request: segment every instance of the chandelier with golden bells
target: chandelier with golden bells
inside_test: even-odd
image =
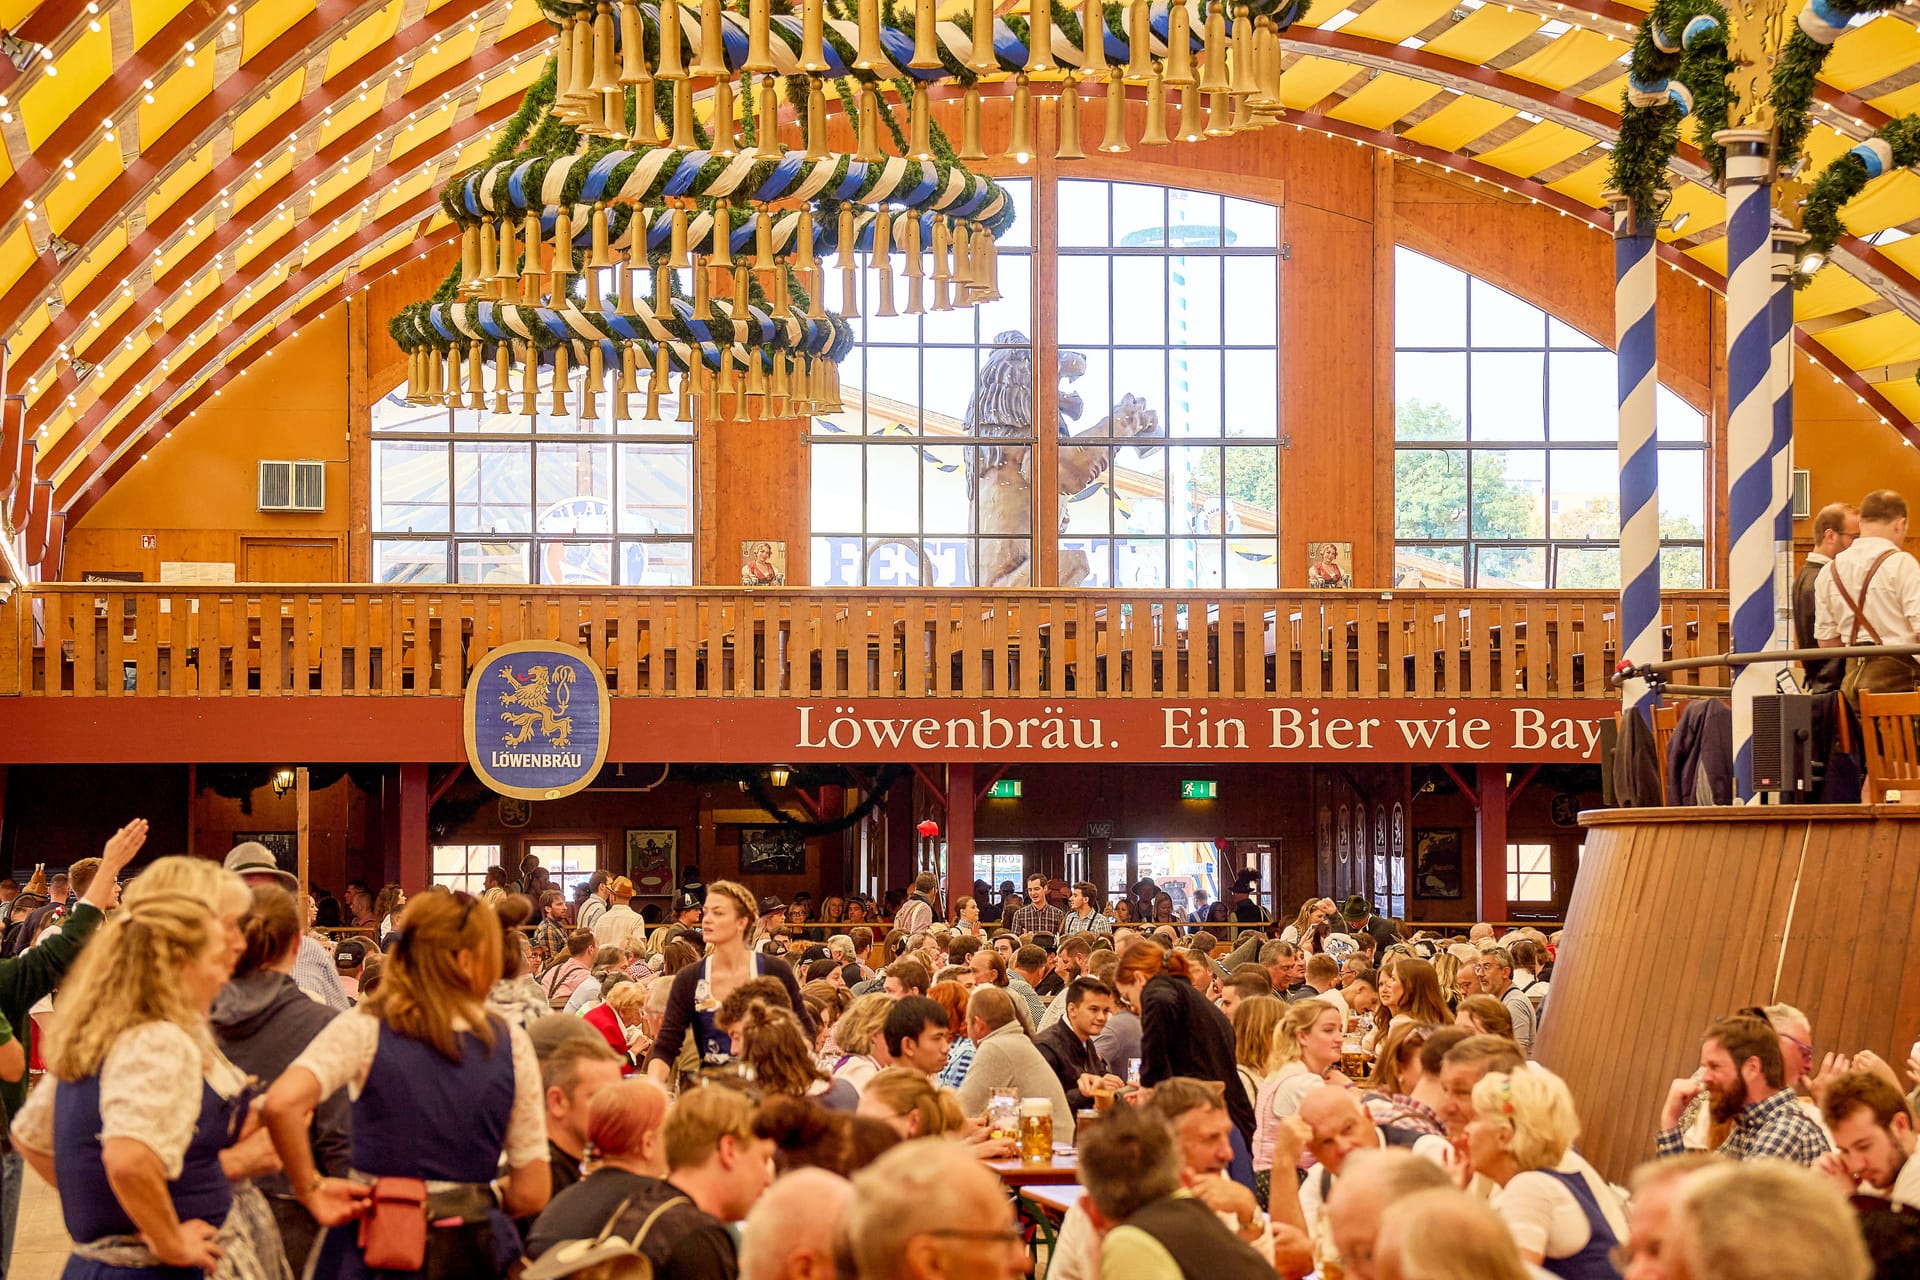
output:
[[[757,420],[839,410],[837,363],[850,350],[862,265],[876,273],[875,316],[948,310],[998,298],[995,241],[1016,216],[1005,190],[965,166],[986,158],[980,140],[982,82],[1012,79],[1009,160],[1030,158],[1036,107],[1057,103],[1060,159],[1080,158],[1081,86],[1105,83],[1104,152],[1127,152],[1127,86],[1145,86],[1144,147],[1262,128],[1280,119],[1280,33],[1305,13],[1308,0],[1254,0],[1230,10],[1217,1],[1088,0],[1077,10],[1030,0],[1031,17],[996,16],[990,0],[943,21],[933,1],[823,0],[665,0],[539,0],[561,46],[486,163],[457,175],[441,190],[441,208],[461,230],[462,262],[430,300],[405,307],[388,327],[409,358],[408,401],[486,409],[490,363],[494,413],[508,413],[517,379],[521,413],[537,412],[539,365],[553,367],[551,413],[566,414],[570,369],[585,368],[579,413],[594,418],[608,393],[615,421],[630,417],[629,397],[645,394],[643,417],[656,419],[674,377],[681,420],[700,396],[708,419]],[[930,89],[959,89],[962,125],[958,152],[931,118]],[[854,124],[854,151],[833,151],[825,122],[831,93]],[[841,315],[822,305],[826,270],[842,272]],[[905,307],[896,310],[896,271],[905,276]],[[882,150],[883,125],[897,152]]]

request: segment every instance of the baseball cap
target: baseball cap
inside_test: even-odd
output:
[[[336,969],[348,970],[361,966],[372,947],[365,938],[349,937],[341,940],[335,947],[334,958]]]
[[[233,846],[223,863],[225,869],[240,875],[271,875],[282,888],[290,892],[299,892],[298,878],[280,868],[271,850],[259,842],[249,841]]]

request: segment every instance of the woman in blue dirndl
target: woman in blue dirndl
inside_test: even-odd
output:
[[[504,1276],[520,1255],[521,1243],[511,1219],[536,1214],[549,1198],[550,1180],[540,1070],[526,1033],[486,1010],[484,1001],[501,971],[502,926],[493,909],[471,895],[434,892],[410,901],[400,922],[379,990],[372,999],[328,1025],[271,1088],[265,1103],[266,1122],[294,1193],[326,1230],[309,1273],[317,1280],[412,1276],[480,1278]],[[369,1266],[357,1222],[382,1195],[386,1179],[424,1182],[426,1242],[418,1269]],[[353,1170],[345,1180],[320,1176],[308,1147],[308,1115],[317,1101],[344,1085],[351,1097]],[[507,1174],[497,1177],[504,1156]]]

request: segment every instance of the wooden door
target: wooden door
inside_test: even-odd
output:
[[[339,581],[339,543],[333,539],[263,538],[242,539],[241,581],[251,582],[284,583],[330,583]]]

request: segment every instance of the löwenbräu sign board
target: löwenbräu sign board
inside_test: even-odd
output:
[[[611,729],[604,673],[584,652],[549,642],[527,641],[494,648],[470,676],[463,705],[463,731],[469,765],[487,786],[502,795],[529,800],[555,800],[583,789],[597,774],[607,758]]]

